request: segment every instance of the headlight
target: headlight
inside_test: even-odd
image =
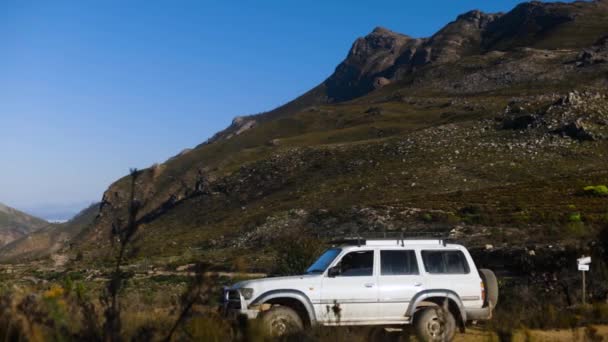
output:
[[[247,300],[251,299],[253,296],[253,292],[254,292],[252,288],[240,288],[239,291],[243,297]]]

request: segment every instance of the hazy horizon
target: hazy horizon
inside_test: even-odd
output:
[[[43,219],[49,222],[63,222],[72,218],[81,211],[93,204],[99,202],[98,200],[58,203],[40,203],[29,206],[26,205],[20,206],[15,205],[9,201],[5,201],[0,198],[0,203],[35,217]]]

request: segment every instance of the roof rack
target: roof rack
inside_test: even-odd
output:
[[[339,244],[344,245],[355,245],[359,246],[367,244],[367,241],[390,240],[396,240],[399,245],[404,246],[406,240],[435,240],[439,243],[445,246],[450,235],[446,232],[402,232],[367,233],[330,240],[329,243],[335,245]]]

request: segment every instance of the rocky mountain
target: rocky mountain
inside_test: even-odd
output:
[[[431,37],[427,38],[414,38],[379,27],[373,30],[370,34],[355,41],[345,60],[339,64],[334,73],[318,86],[295,100],[270,112],[254,116],[237,118],[230,127],[214,136],[209,142],[238,135],[261,122],[291,115],[307,107],[350,100],[364,95],[378,88],[389,84],[411,79],[416,70],[427,65],[457,61],[463,57],[487,54],[491,52],[504,52],[526,47],[531,48],[554,50],[565,49],[579,49],[588,47],[607,34],[606,27],[608,4],[605,0],[598,0],[589,2],[578,1],[573,3],[545,3],[537,1],[524,2],[507,13],[488,14],[475,10],[462,14]]]
[[[49,223],[45,221],[14,209],[0,203],[0,247],[12,241],[44,227],[48,225]]]
[[[601,225],[607,222],[606,197],[585,192],[586,187],[608,184],[608,111],[608,66],[606,62],[608,27],[608,3],[604,1],[564,3],[525,2],[506,14],[465,13],[429,38],[414,38],[379,27],[355,41],[346,58],[326,81],[288,104],[265,114],[237,117],[229,127],[201,145],[138,173],[135,196],[140,207],[138,242],[142,257],[157,261],[183,262],[201,258],[226,268],[237,259],[249,254],[246,267],[253,269],[269,266],[275,244],[282,236],[339,235],[371,231],[440,230],[469,241],[469,245],[515,246],[524,250],[565,248],[593,238]],[[126,217],[130,190],[127,176],[109,186],[93,224],[70,240],[71,253],[83,252],[85,261],[104,257],[112,224]]]

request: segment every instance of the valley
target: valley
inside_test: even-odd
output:
[[[19,294],[6,299],[15,308],[29,290],[46,291],[53,285],[63,290],[53,298],[82,304],[79,287],[92,299],[102,295],[117,274],[125,289],[126,336],[138,335],[129,325],[150,326],[154,321],[168,328],[182,297],[199,278],[205,303],[192,310],[206,314],[219,303],[212,293],[237,280],[301,271],[277,262],[288,254],[305,264],[334,238],[364,234],[437,232],[468,247],[479,266],[496,270],[505,299],[498,308],[494,323],[476,329],[463,340],[485,340],[508,329],[555,341],[558,337],[537,330],[562,329],[560,333],[592,334],[586,330],[598,326],[598,334],[606,336],[608,283],[608,150],[608,1],[569,3],[525,2],[506,13],[487,14],[476,10],[462,14],[429,38],[414,38],[379,27],[354,42],[346,57],[327,80],[289,103],[263,114],[236,117],[230,126],[208,140],[165,161],[131,173],[111,184],[99,202],[64,224],[49,224],[0,205],[0,278],[5,288],[16,287]],[[588,299],[595,306],[579,308],[581,292],[575,259],[583,254],[592,255]],[[227,322],[203,321],[198,331]],[[98,313],[105,302],[91,299]],[[200,262],[206,267],[203,273],[194,270]]]

